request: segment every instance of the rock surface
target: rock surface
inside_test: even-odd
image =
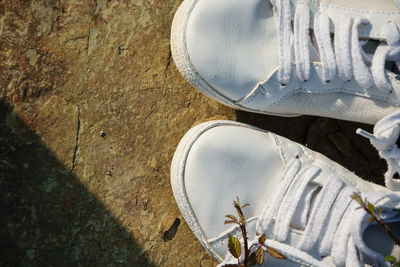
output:
[[[370,126],[316,117],[281,118],[247,113],[233,110],[203,96],[184,81],[173,64],[169,47],[169,34],[173,15],[181,1],[141,0],[97,0],[91,1],[69,0],[0,0],[0,234],[0,266],[114,266],[213,266],[215,262],[200,245],[184,221],[174,200],[169,181],[169,168],[173,153],[180,139],[191,126],[205,120],[220,118],[242,121],[272,131],[303,144],[328,156],[365,178],[381,183],[385,166],[368,142],[354,133],[357,127],[371,130]]]

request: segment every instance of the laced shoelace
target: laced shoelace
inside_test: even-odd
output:
[[[357,129],[357,133],[369,139],[374,147],[378,150],[379,154],[382,158],[386,160],[388,166],[388,170],[385,174],[385,185],[390,189],[396,191],[400,191],[400,179],[395,179],[394,177],[396,174],[400,174],[400,150],[397,145],[397,141],[400,135],[400,111],[399,111],[385,117],[376,123],[373,130],[373,135],[361,129]]]
[[[311,211],[300,241],[295,247],[286,247],[286,251],[280,251],[286,255],[296,255],[298,250],[306,252],[314,249],[321,258],[330,254],[336,266],[362,266],[358,256],[359,252],[370,259],[374,260],[376,265],[384,264],[383,256],[373,251],[367,247],[362,239],[362,234],[368,224],[367,213],[350,197],[354,192],[361,193],[354,188],[346,185],[338,179],[331,176],[315,198],[313,207]],[[301,160],[296,158],[289,162],[284,174],[279,187],[271,197],[257,221],[257,233],[273,232],[272,239],[265,240],[265,245],[269,245],[273,242],[285,243],[288,238],[291,227],[291,222],[299,202],[306,188],[319,174],[321,169],[316,166],[301,167]],[[370,202],[375,205],[385,197],[385,193],[371,193],[367,194],[361,194],[363,198],[367,197]],[[231,263],[235,263],[235,259],[228,253],[224,261],[219,266]],[[248,244],[256,244],[258,240],[250,240]]]
[[[322,78],[326,83],[332,80],[338,75],[342,80],[347,81],[351,80],[353,76],[359,85],[365,88],[369,88],[374,85],[379,89],[386,92],[390,92],[392,88],[390,81],[386,78],[385,62],[388,60],[393,60],[400,71],[400,32],[398,26],[393,22],[386,23],[384,28],[386,39],[377,48],[374,55],[368,54],[361,47],[368,42],[359,40],[358,26],[369,23],[366,19],[352,19],[350,16],[344,15],[335,26],[334,43],[334,49],[331,40],[330,29],[331,23],[329,18],[326,14],[318,13],[314,16],[313,28],[322,68]],[[296,1],[294,20],[293,39],[294,55],[296,66],[297,76],[302,81],[307,81],[310,76],[310,49],[314,48],[309,36],[310,20],[310,12],[309,5],[307,0]],[[278,78],[283,87],[290,82],[292,69],[292,49],[291,38],[292,34],[291,25],[291,7],[290,0],[275,0],[275,12],[278,22],[279,64]]]

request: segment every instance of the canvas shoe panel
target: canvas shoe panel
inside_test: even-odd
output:
[[[368,89],[361,88],[353,79],[349,82],[325,83],[321,74],[320,65],[314,62],[311,67],[313,81],[302,82],[296,77],[296,72],[292,71],[293,78],[291,85],[283,87],[275,84],[279,66],[277,23],[272,4],[265,0],[224,0],[220,1],[204,0],[185,0],[179,8],[174,18],[171,35],[171,45],[173,58],[178,68],[186,80],[207,96],[235,108],[260,113],[287,116],[293,116],[305,114],[318,115],[363,122],[374,123],[381,117],[398,109],[400,84],[393,75],[388,74],[394,89],[390,92],[383,92],[374,86]],[[318,5],[315,0],[310,3],[311,21],[317,11],[322,11],[328,14],[333,21],[337,21],[344,12],[355,18],[362,16],[369,18],[372,23],[359,29],[359,35],[380,38],[383,33],[381,29],[388,20],[396,21],[400,26],[400,14],[398,10],[385,11],[393,6],[393,1],[386,0],[381,4],[382,10],[373,10],[369,0],[365,5],[366,10],[353,9],[340,6],[341,0],[335,1],[321,1]],[[343,110],[343,106],[334,106],[334,113],[322,114],[326,108],[322,105],[318,105],[318,101],[330,100],[332,96],[340,102],[355,102],[353,110],[361,110],[367,106],[371,106],[357,117]],[[293,98],[301,102],[305,93],[316,95],[316,105],[305,108],[292,107]]]
[[[304,189],[292,218],[291,226],[284,241],[271,238],[278,233],[274,229],[274,219],[268,224],[264,231],[269,239],[269,244],[280,250],[289,258],[291,263],[314,266],[335,265],[334,258],[318,250],[319,243],[306,250],[300,248],[306,226],[305,219],[312,209],[323,189],[329,182],[334,180],[346,187],[352,188],[346,193],[353,193],[352,189],[367,193],[372,195],[376,193],[387,195],[391,194],[399,197],[391,206],[400,206],[400,196],[395,194],[383,187],[365,181],[323,156],[289,140],[244,124],[227,121],[213,121],[198,125],[192,129],[184,136],[175,153],[171,168],[171,182],[173,191],[180,209],[186,221],[201,243],[216,260],[221,261],[227,256],[227,233],[239,235],[238,229],[229,225],[224,225],[225,215],[234,213],[232,202],[238,195],[242,203],[250,203],[250,207],[245,209],[245,215],[249,220],[248,228],[250,240],[254,239],[256,235],[258,224],[267,204],[273,201],[273,197],[284,182],[285,173],[292,165],[294,160],[299,162],[299,171],[315,168],[319,169],[318,173]],[[268,264],[275,266],[281,266],[282,262],[274,260]],[[400,230],[400,224],[395,225]],[[368,235],[375,235],[375,231]],[[350,200],[349,196],[343,199]],[[374,251],[379,249],[373,246]],[[287,261],[284,266],[289,266]]]

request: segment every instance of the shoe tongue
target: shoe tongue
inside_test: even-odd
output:
[[[306,187],[302,196],[297,206],[291,222],[291,227],[298,230],[304,230],[307,224],[308,218],[312,208],[316,195],[320,188],[317,184],[313,183],[309,183]]]

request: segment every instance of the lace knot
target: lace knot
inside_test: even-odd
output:
[[[400,191],[400,181],[393,178],[395,174],[400,172],[400,149],[397,145],[397,141],[400,135],[400,110],[382,119],[375,125],[374,130],[374,134],[369,133],[361,129],[357,129],[356,133],[369,139],[371,143],[378,151],[381,158],[385,159],[388,165],[388,170],[385,174],[385,183],[388,188],[392,190]]]
[[[357,129],[356,133],[370,140],[371,144],[381,153],[386,154],[392,154],[393,152],[398,150],[396,143],[397,139],[397,136],[395,139],[395,135],[394,135],[387,136],[374,133],[376,134],[371,134],[366,131],[361,129]],[[395,131],[398,132],[399,127],[395,127],[397,128],[397,130],[394,128],[390,130],[393,134]]]

